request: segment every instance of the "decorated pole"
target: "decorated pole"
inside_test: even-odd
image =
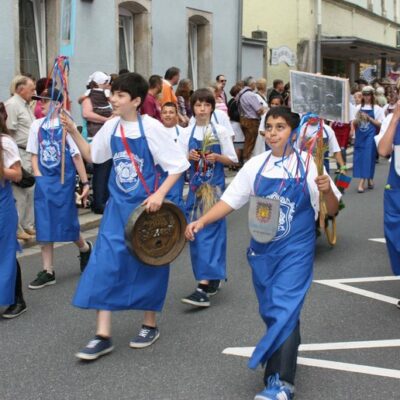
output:
[[[306,119],[305,126],[305,133],[309,125],[316,122],[318,127],[315,136],[301,146],[301,150],[307,146],[308,158],[310,158],[314,152],[315,154],[314,160],[317,167],[317,172],[319,176],[324,175],[324,167],[325,153],[327,149],[323,138],[324,126],[323,128],[324,120],[315,115],[308,115],[303,119]],[[319,227],[324,230],[330,245],[334,246],[337,240],[336,231],[336,218],[332,217],[332,226],[331,231],[328,226],[327,209],[323,194],[320,190],[319,195]],[[303,124],[301,122],[300,127],[300,131]]]
[[[53,68],[52,75],[52,79],[53,81],[51,91],[53,91],[55,87],[59,85],[59,89],[63,96],[63,107],[61,112],[65,112],[70,110],[70,104],[68,86],[69,64],[68,57],[64,56],[58,56],[55,61]],[[61,184],[64,184],[65,172],[65,159],[66,137],[67,132],[65,128],[63,128],[62,135],[61,163]]]

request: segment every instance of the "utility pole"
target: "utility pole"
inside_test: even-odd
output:
[[[316,13],[317,23],[316,44],[316,61],[315,65],[316,73],[321,73],[322,71],[322,66],[321,47],[322,25],[322,0],[316,0]]]

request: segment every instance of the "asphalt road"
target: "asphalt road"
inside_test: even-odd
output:
[[[93,363],[80,363],[73,354],[93,336],[95,325],[95,312],[76,309],[70,304],[79,276],[77,250],[72,244],[56,248],[56,270],[57,284],[41,290],[32,291],[26,288],[41,267],[40,253],[21,257],[26,300],[30,309],[22,316],[12,321],[0,320],[0,400],[132,399],[137,400],[237,400],[252,399],[262,387],[263,370],[252,371],[247,368],[247,357],[222,354],[225,348],[254,346],[265,330],[259,317],[248,264],[245,255],[249,239],[246,208],[229,217],[228,256],[229,280],[212,300],[212,306],[205,310],[192,310],[180,302],[180,298],[192,292],[194,285],[187,247],[171,269],[170,286],[164,310],[159,318],[160,340],[147,350],[133,350],[128,347],[130,338],[136,335],[141,325],[142,314],[138,312],[114,313],[113,321],[114,352]],[[354,400],[377,399],[400,400],[400,347],[378,347],[368,344],[369,348],[312,351],[301,351],[299,356],[321,361],[322,367],[299,365],[296,384],[296,399],[350,399]],[[314,279],[319,280],[391,276],[385,244],[368,240],[383,237],[382,214],[383,190],[388,168],[386,160],[377,165],[376,190],[357,195],[355,181],[345,196],[346,207],[338,218],[338,244],[332,249],[323,236],[318,240]],[[301,327],[303,344],[391,340],[400,339],[400,310],[388,302],[314,282],[304,306]],[[400,297],[400,281],[391,280],[372,282],[353,282],[350,286],[395,298]],[[350,363],[356,370],[369,371],[365,373],[344,371]],[[327,361],[339,362],[334,369],[327,369]]]

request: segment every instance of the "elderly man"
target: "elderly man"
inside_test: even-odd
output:
[[[32,79],[22,76],[15,81],[15,91],[13,96],[5,102],[6,111],[8,116],[7,121],[7,126],[11,134],[14,138],[18,146],[21,158],[22,167],[29,172],[32,172],[31,162],[31,158],[30,154],[26,152],[26,148],[30,127],[35,118],[30,107],[30,103],[35,92],[35,85]],[[22,240],[28,240],[35,234],[34,225],[33,200],[33,187],[29,188],[23,188],[13,185],[13,191],[16,202],[19,218],[18,238]]]
[[[236,98],[240,115],[240,124],[244,134],[245,138],[243,153],[243,159],[246,160],[250,159],[256,142],[261,115],[266,112],[267,108],[262,105],[258,97],[254,91],[256,87],[256,82],[254,78],[249,77],[244,80],[245,86],[238,94]]]

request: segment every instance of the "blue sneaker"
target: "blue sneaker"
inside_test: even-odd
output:
[[[280,380],[278,372],[275,375],[269,375],[266,388],[255,396],[254,400],[289,400],[293,399],[294,395],[294,386],[290,384]]]
[[[100,337],[96,335],[94,339],[90,340],[84,349],[75,354],[78,359],[85,360],[89,360],[87,361],[95,360],[100,357],[111,352],[114,348],[111,339],[105,339]]]
[[[130,341],[129,345],[131,348],[135,348],[138,349],[147,347],[153,344],[160,337],[160,333],[158,328],[153,328],[143,325],[139,333],[135,338]]]

